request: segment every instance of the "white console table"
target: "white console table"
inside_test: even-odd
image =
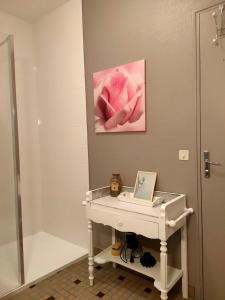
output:
[[[120,201],[116,198],[109,195],[109,187],[105,187],[97,190],[90,191],[86,193],[86,201],[82,201],[86,207],[86,211],[88,222],[89,244],[89,261],[88,259],[90,285],[93,285],[94,277],[94,262],[101,264],[108,262],[119,264],[150,277],[154,279],[154,285],[161,293],[161,299],[167,300],[167,294],[180,278],[182,278],[182,290],[184,298],[188,298],[188,281],[187,258],[187,239],[186,216],[194,211],[192,208],[186,208],[186,202],[185,195],[181,194],[160,192],[155,192],[155,196],[163,197],[164,203],[156,207],[151,207]],[[111,255],[111,246],[94,257],[93,252],[92,222],[101,223],[112,227],[112,243],[115,243],[115,230],[123,232],[134,232],[151,239],[160,239],[160,262],[157,262],[155,266],[151,268],[145,268],[139,263],[134,263],[130,264],[124,262],[118,257]],[[167,265],[167,240],[172,235],[181,228],[181,270]],[[132,188],[124,187],[124,190],[132,192]]]

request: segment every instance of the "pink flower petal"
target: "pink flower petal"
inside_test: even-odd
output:
[[[141,117],[144,112],[144,106],[143,99],[143,95],[138,98],[135,106],[131,116],[130,117],[128,121],[131,123],[135,122]]]
[[[126,111],[124,111],[124,109],[119,112],[118,112],[105,123],[104,127],[107,129],[111,129],[115,127],[122,122],[122,121],[126,116]]]
[[[121,92],[124,88],[127,82],[127,78],[120,72],[116,70],[112,70],[114,71],[107,77],[106,83],[105,81],[105,86],[107,89],[109,93],[109,100],[110,104],[114,107],[116,111],[119,111],[124,104],[125,103],[120,103],[120,96]]]
[[[118,125],[122,125],[126,123],[129,119],[132,114],[134,109],[136,105],[136,103],[142,92],[140,89],[135,95],[131,100],[131,101],[127,103],[128,104],[124,106],[122,110],[121,110],[115,114],[105,123],[105,127],[106,129],[110,129],[117,126]]]

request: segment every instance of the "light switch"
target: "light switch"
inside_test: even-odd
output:
[[[185,161],[189,160],[189,150],[179,150],[179,160],[187,160]]]

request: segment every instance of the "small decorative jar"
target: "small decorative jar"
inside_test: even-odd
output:
[[[120,194],[122,186],[122,182],[121,179],[120,174],[112,174],[112,176],[110,184],[110,194],[112,197],[116,197]]]

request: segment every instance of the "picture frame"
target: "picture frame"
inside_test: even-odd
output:
[[[137,204],[148,205],[153,206],[155,184],[156,184],[157,173],[155,172],[138,171],[137,174],[134,190],[133,199]]]
[[[101,70],[93,73],[92,77],[93,85],[94,114],[95,126],[95,133],[128,132],[146,132],[146,114],[145,87],[146,83],[145,76],[146,71],[145,68],[145,59],[141,59],[139,60]]]

